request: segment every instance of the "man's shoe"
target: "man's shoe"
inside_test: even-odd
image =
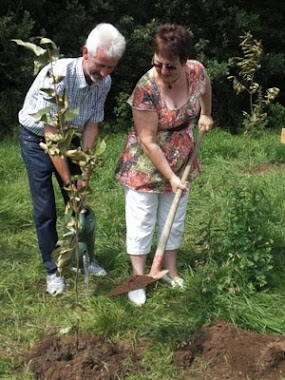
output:
[[[47,281],[46,279],[47,286],[46,290],[49,294],[54,295],[59,295],[63,293],[65,289],[65,286],[63,277],[57,276],[56,272],[55,274],[47,275]]]
[[[161,279],[162,279],[162,281],[168,284],[173,288],[177,287],[184,288],[184,280],[180,277],[178,277],[174,279],[170,278],[168,275],[164,275]]]
[[[88,267],[88,270],[89,274],[97,276],[106,276],[107,274],[107,273],[98,263],[94,258],[90,263]],[[84,269],[80,268],[78,268],[78,272],[80,273],[84,273]],[[72,269],[75,273],[77,270],[77,268],[76,267],[72,267]]]
[[[146,294],[145,289],[139,289],[135,290],[128,292],[128,297],[131,302],[137,306],[141,306],[141,305],[145,304],[146,300]]]
[[[94,258],[90,263],[88,267],[89,274],[97,276],[106,276],[107,274],[107,273],[98,263]]]

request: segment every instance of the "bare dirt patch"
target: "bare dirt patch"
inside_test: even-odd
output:
[[[278,163],[271,163],[261,164],[249,170],[243,170],[244,173],[253,175],[256,174],[261,174],[265,172],[276,170],[284,169],[285,168],[285,164],[280,162]]]
[[[235,380],[239,379],[254,380],[279,380],[285,377],[285,336],[274,334],[266,335],[239,329],[233,325],[222,322],[218,322],[202,328],[193,338],[176,349],[173,355],[173,362],[177,369],[175,379],[180,380],[185,379],[206,380]],[[100,337],[88,336],[80,336],[79,352],[75,352],[74,336],[54,337],[46,338],[28,352],[25,357],[25,361],[39,380],[83,380],[88,379],[105,380],[126,379],[135,374],[145,375],[147,379],[151,379],[151,374],[143,364],[143,352],[147,349],[149,342],[142,342],[135,347],[119,344],[113,344]]]

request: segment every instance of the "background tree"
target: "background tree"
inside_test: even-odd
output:
[[[16,119],[18,110],[23,98],[23,90],[28,84],[32,75],[33,67],[27,55],[23,54],[14,47],[10,40],[16,36],[20,35],[24,38],[28,38],[34,25],[35,24],[26,10],[16,24],[16,14],[8,11],[6,16],[0,18],[0,75],[1,79],[0,84],[0,137],[12,133],[12,127],[17,123]]]
[[[254,134],[264,129],[268,122],[267,113],[267,109],[279,93],[279,89],[276,87],[268,88],[263,94],[263,89],[255,79],[259,69],[261,68],[261,62],[263,55],[263,47],[261,41],[254,39],[251,33],[247,31],[244,35],[240,36],[241,41],[240,46],[243,53],[243,57],[236,57],[235,60],[236,64],[239,68],[239,79],[235,76],[229,76],[228,79],[232,80],[234,89],[237,94],[239,94],[245,91],[248,95],[249,103],[248,112],[244,111],[242,112],[244,117],[243,124],[244,132],[247,133]]]
[[[51,0],[5,0],[1,2],[0,17],[0,68],[1,72],[0,95],[0,115],[1,135],[10,134],[17,129],[17,115],[32,80],[32,59],[10,43],[9,39],[16,38],[26,40],[31,36],[41,35],[51,38],[61,49],[61,54],[66,57],[79,56],[86,37],[92,28],[99,22],[111,22],[123,33],[127,40],[127,51],[113,75],[113,87],[107,102],[106,119],[117,121],[110,127],[125,130],[130,126],[130,114],[125,102],[136,82],[151,65],[151,41],[154,29],[159,23],[168,21],[178,23],[192,30],[194,45],[193,57],[202,61],[210,74],[213,86],[213,109],[216,125],[235,133],[242,122],[241,110],[246,108],[247,100],[246,94],[237,97],[227,78],[229,74],[235,75],[233,58],[239,55],[239,36],[250,30],[255,39],[262,41],[265,53],[262,61],[257,80],[263,88],[276,87],[281,88],[275,104],[271,105],[268,114],[268,127],[280,128],[284,125],[285,77],[285,3],[278,0],[273,0],[269,3],[262,0],[244,1],[215,0],[185,2],[181,0],[152,1],[148,0],[143,1],[133,0],[131,8],[128,0],[59,0],[55,2]]]

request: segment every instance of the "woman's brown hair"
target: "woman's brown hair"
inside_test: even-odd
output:
[[[162,56],[166,58],[171,59],[179,57],[181,63],[185,63],[190,56],[192,47],[192,38],[188,30],[181,26],[175,24],[167,23],[158,27],[158,28],[154,37],[152,47],[153,45],[153,52]]]

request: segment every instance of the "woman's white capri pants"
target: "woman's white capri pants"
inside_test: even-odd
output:
[[[126,241],[127,249],[127,253],[133,255],[144,255],[149,253],[151,249],[152,239],[157,221],[157,237],[159,241],[165,223],[173,200],[175,195],[174,193],[168,193],[164,194],[134,191],[126,187],[125,188],[125,201],[127,236]],[[187,191],[181,198],[177,210],[166,247],[166,250],[175,250],[179,248],[184,228],[184,224],[188,201],[189,191]]]

